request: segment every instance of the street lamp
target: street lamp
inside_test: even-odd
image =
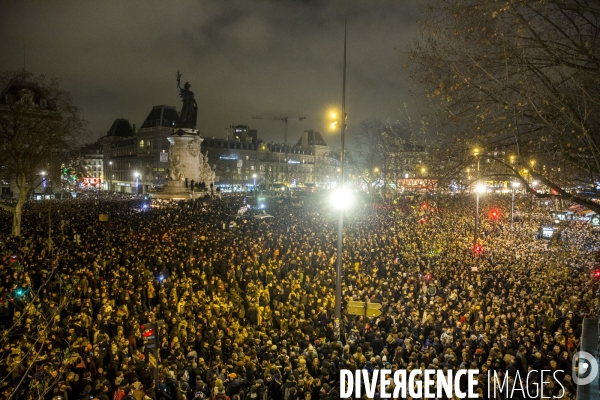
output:
[[[353,201],[353,195],[349,188],[341,187],[334,190],[333,191],[330,198],[330,202],[333,207],[339,209],[337,210],[343,211],[347,209],[352,205]]]
[[[345,119],[340,122],[336,121],[332,123],[332,129],[340,125],[341,139],[340,166],[336,171],[341,174],[338,187],[333,193],[330,199],[333,206],[339,209],[338,232],[337,254],[336,273],[334,328],[334,335],[340,336],[341,306],[342,297],[341,292],[342,260],[343,234],[343,213],[344,209],[348,208],[350,204],[351,195],[348,190],[344,187],[344,159]],[[337,116],[335,112],[330,114],[334,118]],[[344,77],[345,75],[345,66],[344,68]],[[343,105],[345,100],[344,97]],[[344,82],[345,85],[345,77]],[[345,86],[344,91],[345,94]]]
[[[474,156],[477,158],[477,166],[476,175],[477,183],[475,189],[477,192],[477,187],[479,184],[479,179],[480,163],[480,159],[479,155],[480,151],[477,147],[473,151]]]
[[[514,205],[515,195],[515,191],[520,185],[521,184],[517,181],[513,181],[515,182],[512,182],[512,193],[511,212],[511,227],[512,227],[514,219]]]
[[[477,179],[479,179],[480,161],[479,155],[480,151],[478,148],[475,148],[473,151],[474,156],[477,157]]]
[[[134,172],[134,176],[136,181],[136,194],[140,193],[139,192],[139,186],[138,188],[139,180],[139,174],[140,176],[139,172],[135,171],[137,172]]]
[[[341,184],[335,197],[346,194],[346,201],[337,203],[341,206],[348,206],[350,202],[346,202],[349,198],[348,193],[342,192],[345,190],[344,185],[344,162],[345,142],[346,120],[347,115],[345,106],[346,90],[346,28],[345,26],[344,37],[343,72],[342,93],[342,105],[341,114],[339,118],[340,132],[341,141],[340,160]],[[342,238],[343,228],[343,213],[341,209],[339,214],[338,235],[338,240],[336,278],[335,305],[334,337],[336,335],[338,341],[341,337],[340,333],[341,311],[341,302],[342,298],[341,293],[342,256],[342,246],[343,242]]]
[[[253,174],[253,186],[254,192],[258,191],[256,189],[256,179],[257,175],[255,174]]]
[[[341,298],[342,300],[341,289],[342,263],[343,233],[343,216],[344,210],[348,209],[352,203],[353,197],[349,189],[348,189],[340,185],[332,194],[330,199],[331,205],[339,210],[338,229],[337,257],[336,270],[335,315],[336,322],[335,325],[335,330],[339,336],[340,330],[341,308]]]
[[[474,249],[477,244],[477,242],[479,234],[479,199],[480,193],[484,193],[486,188],[485,187],[485,186],[478,183],[475,187],[476,197],[476,201],[475,222],[475,226],[474,241],[473,243]]]
[[[111,161],[109,161],[110,169],[110,174],[111,176],[109,184],[109,191],[112,192],[112,178],[114,177],[113,172],[113,162]]]
[[[536,181],[532,181],[531,185],[532,187],[532,200],[531,207],[532,211],[534,209],[535,189],[535,188],[538,184],[538,182]]]

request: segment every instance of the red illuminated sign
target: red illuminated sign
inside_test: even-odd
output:
[[[97,186],[102,184],[103,182],[102,178],[83,178],[83,181],[84,185],[89,186]]]

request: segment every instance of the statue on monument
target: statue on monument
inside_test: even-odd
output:
[[[184,165],[182,165],[180,161],[174,160],[170,162],[169,172],[169,176],[170,180],[177,181],[182,181],[185,179],[184,174]]]
[[[204,157],[204,165],[203,165],[205,182],[214,182],[216,176],[215,173],[210,166],[208,162],[208,151],[207,151]]]
[[[194,93],[188,89],[192,86],[187,82],[185,83],[183,89],[181,88],[180,83],[181,74],[178,69],[177,76],[177,87],[179,91],[179,96],[182,98],[183,104],[180,115],[180,127],[185,128],[196,128],[196,123],[197,113],[198,107],[194,97]]]

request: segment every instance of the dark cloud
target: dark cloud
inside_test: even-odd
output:
[[[317,129],[329,136],[326,112],[341,105],[342,51],[344,19],[348,24],[348,71],[347,102],[349,130],[365,118],[398,119],[404,103],[413,101],[408,93],[409,86],[406,47],[417,35],[417,23],[424,0],[372,1],[228,1],[170,2],[145,0],[117,2],[35,1],[3,2],[0,12],[0,70],[22,68],[25,45],[28,70],[60,78],[63,87],[72,93],[75,103],[82,109],[95,137],[103,135],[116,117],[123,116],[139,126],[153,105],[168,104],[181,107],[176,88],[175,73],[180,68],[184,81],[190,82],[200,108],[198,119],[200,129],[205,136],[223,136],[225,128],[232,124],[248,124],[259,129],[259,135],[268,140],[282,141],[283,127],[276,122],[251,120],[252,115],[308,117],[306,121],[289,124],[290,138],[295,138],[304,129]]]

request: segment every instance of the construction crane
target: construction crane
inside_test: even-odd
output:
[[[273,120],[278,120],[283,122],[284,124],[284,144],[288,143],[287,139],[288,135],[288,121],[299,121],[304,120],[307,118],[305,117],[292,118],[288,117],[274,117]],[[252,116],[251,119],[266,119],[262,116]]]

